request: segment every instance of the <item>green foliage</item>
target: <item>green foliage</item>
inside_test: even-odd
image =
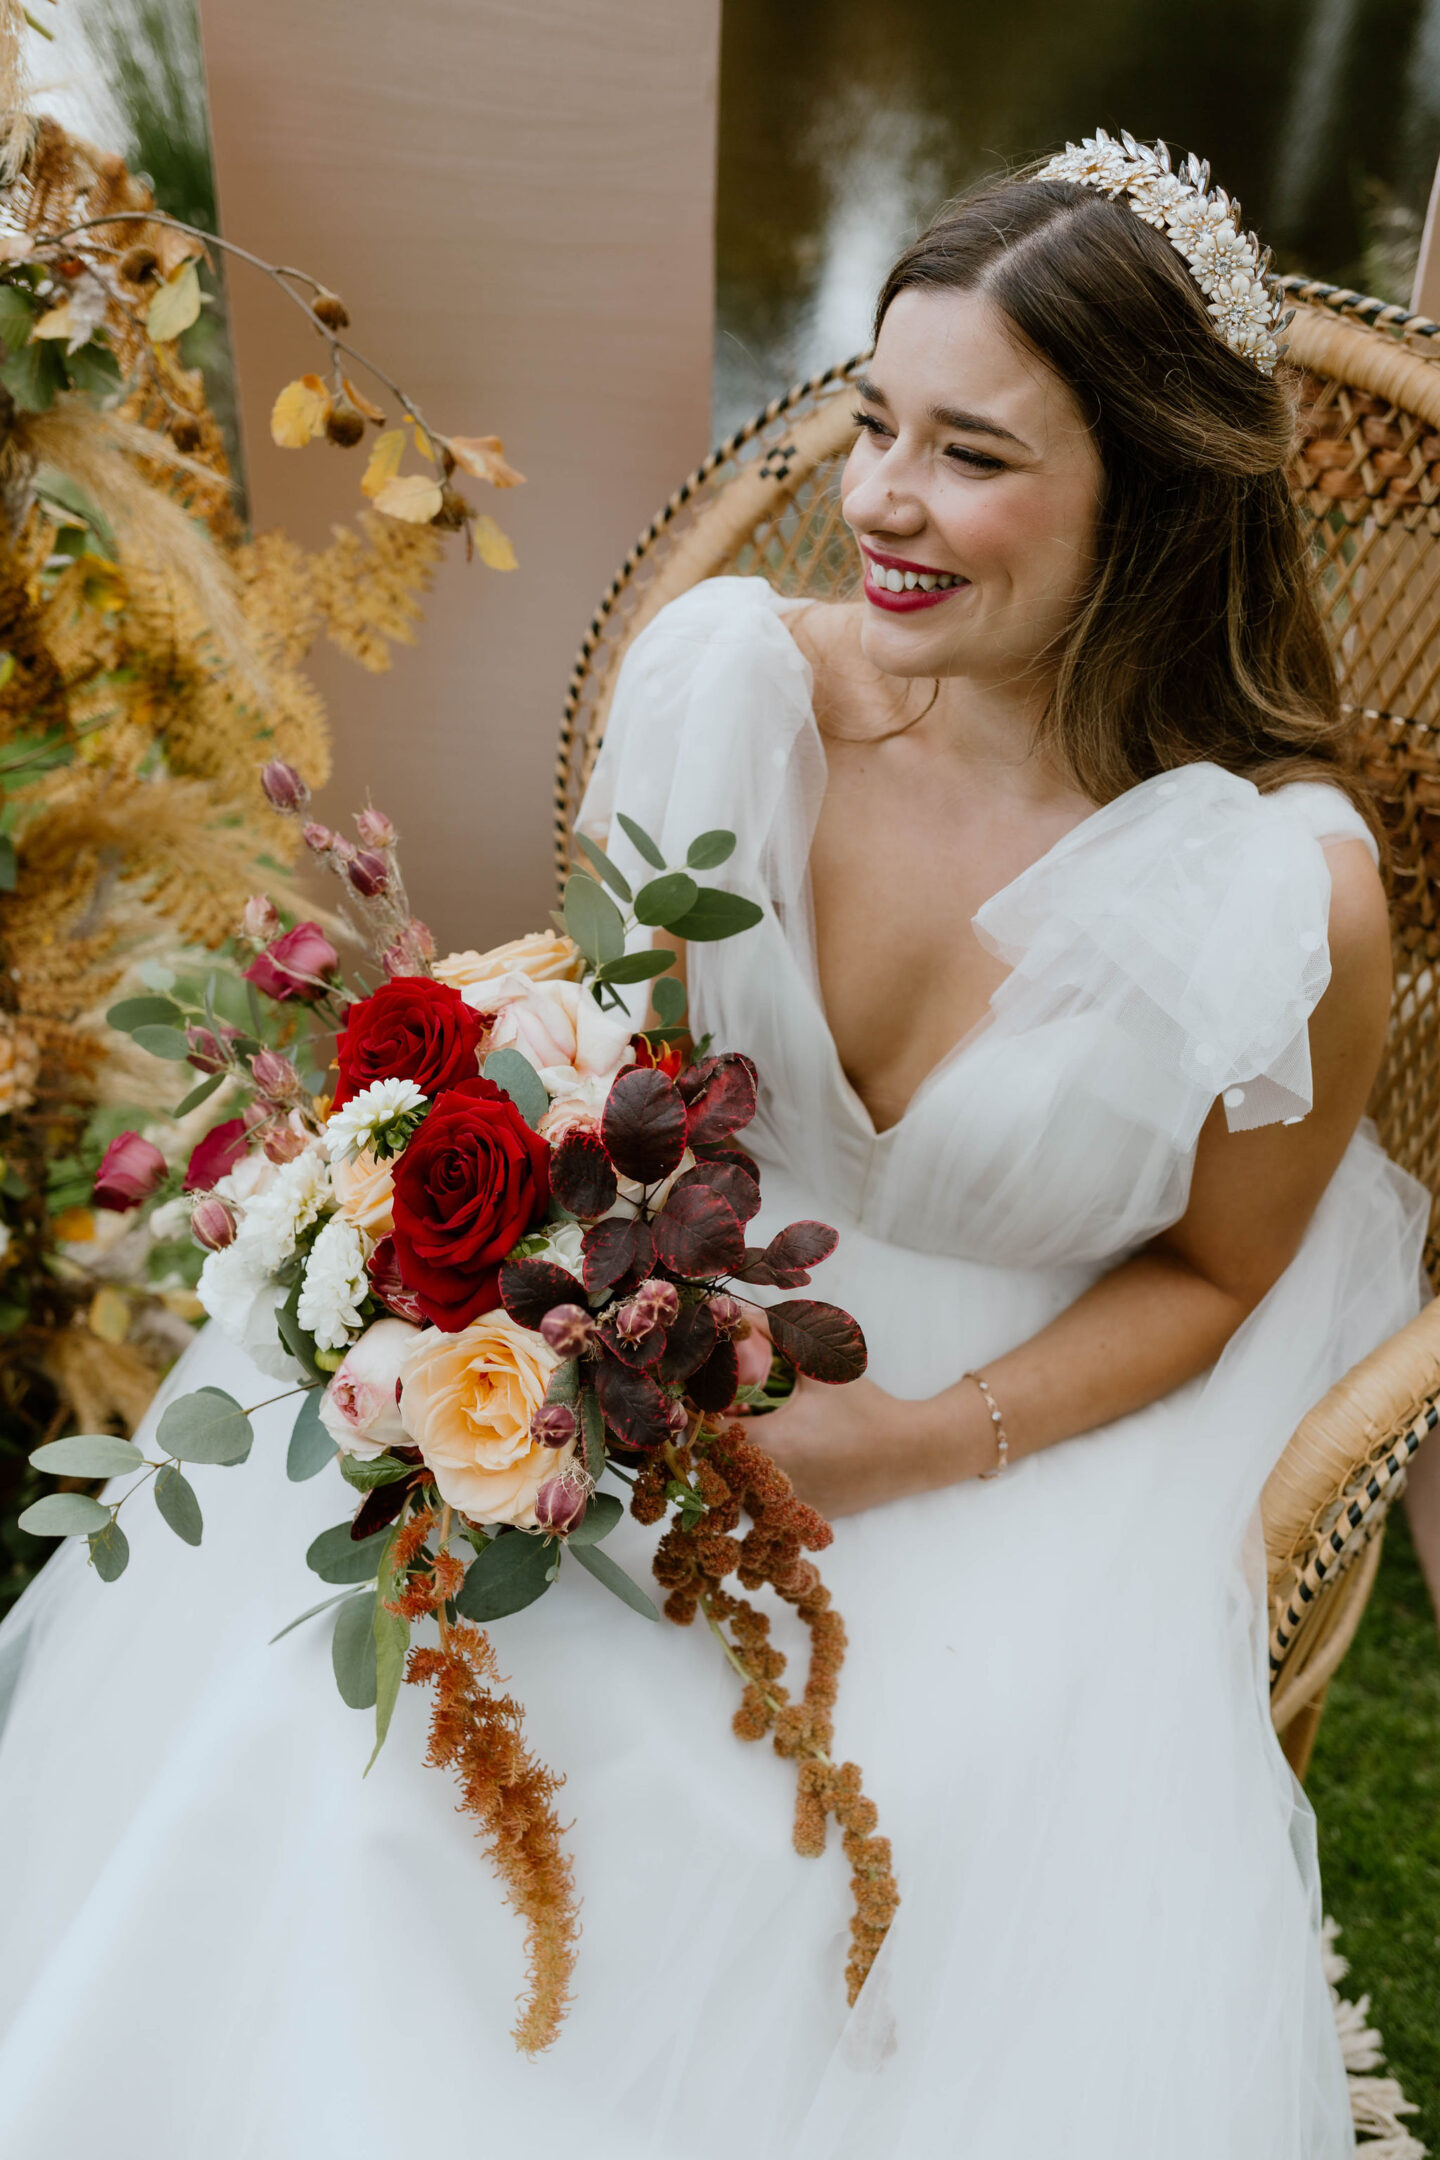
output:
[[[206,1386],[169,1404],[157,1427],[157,1444],[166,1453],[182,1461],[229,1465],[240,1463],[247,1459],[253,1442],[253,1429],[243,1408],[227,1392]]]
[[[537,1127],[549,1107],[549,1096],[534,1067],[517,1049],[503,1048],[490,1052],[482,1067],[483,1075],[511,1098],[521,1115],[532,1129]]]
[[[522,1609],[541,1597],[555,1579],[560,1563],[560,1551],[553,1541],[533,1533],[510,1530],[496,1536],[470,1567],[455,1601],[457,1611],[465,1618],[484,1624]]]
[[[88,1541],[92,1563],[101,1579],[108,1583],[116,1580],[124,1573],[129,1561],[130,1549],[127,1537],[117,1521],[112,1519],[90,1536]]]
[[[659,1611],[648,1596],[603,1549],[595,1545],[575,1545],[572,1537],[572,1546],[575,1560],[600,1583],[639,1615],[653,1621],[659,1621]]]
[[[397,1482],[412,1475],[415,1466],[386,1453],[370,1458],[362,1458],[342,1453],[340,1459],[341,1474],[345,1481],[356,1490],[367,1492],[383,1485]]]
[[[316,1384],[302,1398],[291,1433],[287,1454],[287,1478],[293,1482],[304,1482],[324,1469],[336,1454],[335,1442],[320,1420],[319,1412],[324,1390]]]
[[[376,1653],[376,1740],[366,1771],[366,1776],[384,1744],[403,1676],[410,1631],[408,1623],[387,1609],[386,1601],[395,1597],[398,1587],[393,1565],[394,1548],[402,1526],[398,1523],[386,1539],[385,1550],[380,1565],[376,1600],[373,1611],[373,1631]]]
[[[342,1698],[349,1707],[362,1710],[375,1707],[378,1694],[378,1669],[375,1623],[376,1597],[374,1593],[363,1593],[341,1602],[336,1615],[332,1640],[332,1663],[337,1685]]]
[[[1433,2151],[1440,2147],[1440,1837],[1440,1637],[1403,1510],[1392,1512],[1376,1588],[1351,1650],[1332,1681],[1306,1788],[1317,1814],[1325,1907],[1341,1926],[1340,1948],[1352,1967],[1341,1991],[1350,1999],[1369,1993],[1373,2020],[1384,2038],[1387,2067],[1421,2111],[1406,2126]]]
[[[718,867],[730,858],[736,845],[736,834],[722,829],[714,829],[698,836],[691,844],[687,852],[686,867],[692,870],[708,870]]]
[[[19,1518],[19,1527],[33,1536],[54,1538],[89,1534],[106,1526],[110,1520],[110,1511],[98,1501],[83,1494],[71,1492],[54,1492],[46,1495],[31,1505]]]
[[[192,1486],[175,1464],[165,1464],[157,1473],[154,1485],[155,1503],[163,1519],[182,1540],[193,1546],[200,1546],[203,1533],[203,1518],[198,1499]]]
[[[654,869],[663,872],[667,867],[664,857],[656,843],[640,825],[621,811],[617,816],[617,821],[640,855]]]
[[[51,1475],[103,1479],[130,1474],[144,1466],[145,1456],[132,1442],[107,1434],[78,1434],[44,1444],[31,1452],[29,1459],[33,1465]]]
[[[647,883],[636,896],[634,910],[637,921],[647,926],[672,928],[694,910],[700,894],[700,887],[685,871],[668,873]]]
[[[628,882],[603,850],[585,835],[576,834],[577,845],[600,879],[612,889],[622,901],[629,905],[633,898],[632,890]]]
[[[576,872],[565,882],[564,915],[568,933],[584,957],[594,967],[623,956],[625,940],[624,922],[617,907],[597,882],[582,872]]]
[[[584,1518],[569,1533],[567,1543],[571,1550],[581,1546],[595,1544],[610,1534],[621,1518],[624,1506],[618,1496],[610,1493],[597,1493],[592,1496]]]
[[[313,1540],[305,1555],[307,1564],[323,1581],[334,1584],[359,1584],[374,1581],[393,1534],[387,1529],[359,1541],[352,1539],[350,1522],[346,1521],[331,1528]]]

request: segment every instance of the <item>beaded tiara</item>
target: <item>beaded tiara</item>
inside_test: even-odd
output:
[[[1253,362],[1262,374],[1271,375],[1280,350],[1275,339],[1294,311],[1282,311],[1269,270],[1270,250],[1262,252],[1256,234],[1239,229],[1240,208],[1220,188],[1210,188],[1210,167],[1191,155],[1175,170],[1166,144],[1142,145],[1123,130],[1117,141],[1099,127],[1094,136],[1050,159],[1033,177],[1064,180],[1091,188],[1114,199],[1124,197],[1137,215],[1164,234],[1183,259],[1201,289],[1218,332],[1232,351]]]

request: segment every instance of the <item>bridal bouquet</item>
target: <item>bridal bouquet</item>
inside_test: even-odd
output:
[[[831,1760],[831,1719],[845,1630],[810,1559],[832,1534],[730,1413],[766,1394],[763,1371],[743,1386],[740,1348],[832,1384],[864,1371],[865,1344],[853,1318],[809,1297],[769,1304],[763,1336],[748,1344],[747,1288],[800,1289],[837,1241],[825,1224],[796,1222],[757,1247],[745,1235],[761,1201],[757,1167],[739,1139],[756,1108],[756,1070],[745,1056],[691,1043],[672,950],[626,951],[636,924],[692,941],[739,935],[761,916],[755,903],[698,881],[732,852],[732,834],[701,834],[677,870],[633,821],[620,821],[655,875],[637,892],[590,842],[554,930],[443,958],[408,908],[389,819],[369,808],[356,818],[358,846],[311,822],[303,837],[344,883],[346,912],[374,958],[370,979],[347,989],[326,927],[283,921],[264,895],[249,902],[241,926],[248,1027],[220,1017],[239,1008],[218,977],[188,1006],[174,986],[113,1008],[109,1019],[155,1055],[188,1061],[202,1076],[177,1116],[225,1088],[237,1107],[195,1147],[178,1197],[162,1151],[130,1132],[108,1150],[93,1198],[116,1210],[185,1206],[205,1258],[198,1294],[209,1315],[299,1402],[286,1465],[292,1481],[337,1468],[354,1510],[310,1545],[307,1563],[332,1593],[289,1625],[332,1613],[334,1677],[347,1704],[374,1711],[378,1753],[404,1680],[433,1688],[429,1761],[452,1769],[527,1930],[529,1989],[515,2037],[529,2051],[553,2040],[567,2004],[578,1920],[549,1771],[532,1759],[482,1625],[531,1605],[573,1564],[649,1621],[657,1607],[603,1547],[624,1510],[662,1529],[653,1561],[671,1621],[706,1620],[744,1684],[735,1729],[797,1760],[796,1847],[822,1850],[828,1814],[842,1824],[856,1898],[848,1979],[853,2001],[897,1902],[888,1853],[855,1766]],[[169,1404],[157,1425],[155,1461],[113,1434],[76,1435],[38,1448],[31,1461],[71,1481],[137,1474],[117,1499],[71,1489],[48,1494],[21,1519],[32,1533],[85,1536],[98,1574],[114,1580],[129,1559],[121,1516],[147,1484],[167,1525],[198,1546],[204,1521],[184,1464],[241,1464],[252,1449],[251,1407],[206,1386]],[[802,1695],[791,1698],[765,1615],[728,1585],[773,1588],[808,1626],[812,1660]],[[276,760],[261,776],[272,807],[303,820],[308,797],[294,770]],[[650,980],[659,1025],[636,1032],[619,989]],[[412,1646],[412,1629],[433,1619],[435,1638]]]

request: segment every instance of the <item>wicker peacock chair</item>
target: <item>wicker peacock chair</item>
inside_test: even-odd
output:
[[[1293,277],[1283,281],[1296,314],[1287,334],[1290,359],[1304,371],[1302,445],[1291,477],[1313,530],[1323,606],[1345,700],[1360,717],[1365,767],[1384,807],[1395,851],[1392,914],[1396,988],[1387,1053],[1371,1107],[1387,1150],[1435,1194],[1426,1264],[1440,1259],[1440,629],[1440,324],[1352,292]],[[570,827],[601,739],[619,661],[631,640],[667,601],[712,575],[763,575],[784,593],[840,597],[856,585],[859,559],[839,513],[837,477],[854,437],[849,382],[863,355],[795,387],[710,455],[672,497],[627,558],[595,616],[572,677],[558,752],[554,839],[561,878],[570,869]],[[1272,1713],[1292,1763],[1304,1773],[1328,1682],[1353,1637],[1376,1573],[1385,1516],[1422,1441],[1440,1419],[1440,1300],[1346,1375],[1304,1419],[1266,1485],[1262,1501],[1269,1570]]]

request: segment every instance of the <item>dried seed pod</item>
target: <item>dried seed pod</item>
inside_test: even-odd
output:
[[[309,789],[297,771],[285,761],[276,759],[268,762],[261,770],[261,785],[267,799],[275,809],[288,813],[303,810],[309,800]]]
[[[337,295],[324,290],[311,301],[312,312],[327,328],[338,331],[348,327],[350,320],[347,310]]]
[[[124,281],[134,284],[148,283],[158,271],[158,259],[154,249],[141,245],[128,249],[119,263],[119,274]]]
[[[359,443],[364,433],[365,424],[363,416],[355,406],[347,401],[338,401],[332,404],[325,421],[324,430],[327,439],[338,446],[348,448]]]
[[[432,526],[441,530],[460,531],[474,513],[474,507],[455,487],[447,485],[442,491],[441,506],[430,521]]]

